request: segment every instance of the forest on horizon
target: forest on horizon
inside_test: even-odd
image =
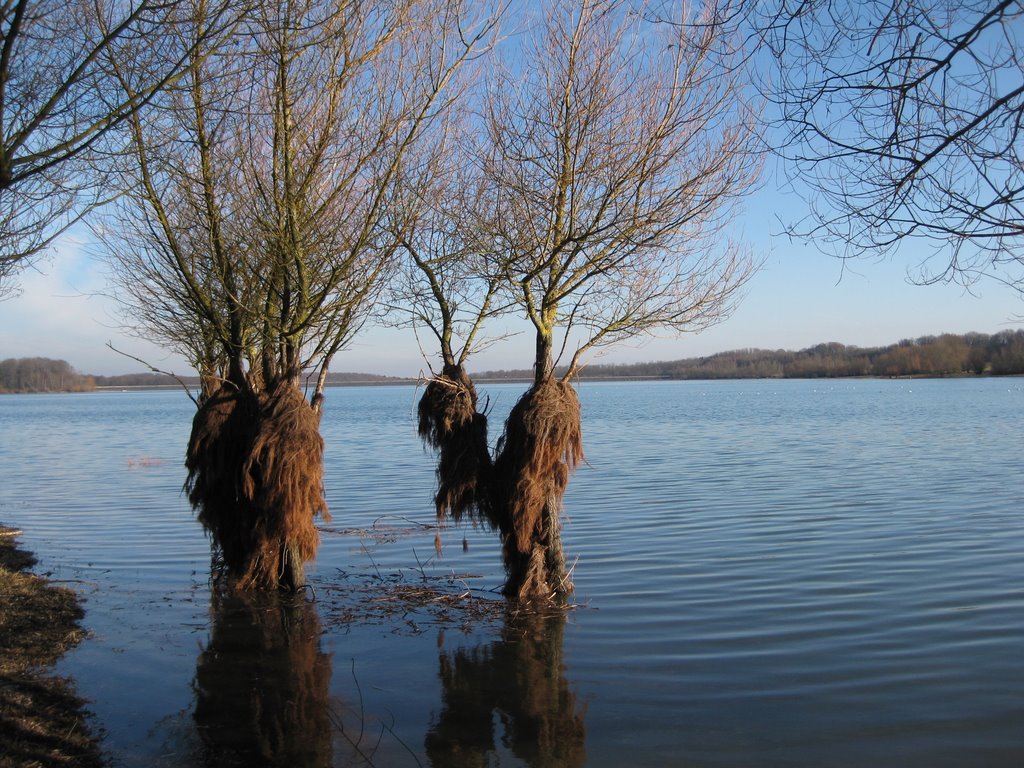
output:
[[[750,349],[728,351],[704,357],[626,364],[592,364],[581,369],[579,379],[652,379],[669,380],[787,378],[896,377],[931,377],[977,375],[1024,375],[1024,328],[991,334],[975,333],[925,336],[879,347],[861,347],[834,342],[822,343],[799,351]],[[156,373],[139,373],[110,376],[80,374],[68,362],[41,357],[0,360],[0,393],[62,392],[87,391],[109,387],[198,386],[198,376],[175,377]],[[414,379],[366,373],[340,372],[329,374],[328,385],[408,383]],[[532,380],[532,370],[486,370],[473,375],[477,381]]]

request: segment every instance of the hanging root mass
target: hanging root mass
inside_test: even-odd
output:
[[[487,489],[491,473],[491,462],[487,444],[487,416],[477,411],[477,394],[472,382],[462,367],[447,365],[439,376],[434,377],[427,385],[418,405],[418,432],[423,441],[438,452],[436,507],[438,520],[450,516],[457,522],[467,515],[477,522],[492,522]]]
[[[320,538],[313,522],[317,515],[330,519],[323,493],[323,440],[319,433],[319,418],[293,383],[283,379],[260,393],[224,386],[215,389],[196,413],[186,458],[188,497],[205,529],[210,533],[233,583],[240,588],[300,587],[304,581],[303,564],[315,557]]]
[[[572,592],[573,586],[562,552],[560,512],[570,473],[583,459],[579,400],[572,386],[550,378],[528,390],[514,407],[507,420],[497,459],[492,465],[487,445],[487,424],[485,415],[477,412],[477,394],[466,372],[459,366],[446,366],[443,373],[430,381],[419,403],[419,433],[424,442],[438,452],[436,508],[439,521],[450,515],[456,522],[466,515],[500,530],[507,578],[505,593],[522,601],[558,599]]]
[[[569,594],[573,587],[565,566],[560,537],[562,501],[571,473],[583,460],[580,406],[576,393],[569,383],[548,379],[526,392],[513,408],[507,420],[494,470],[494,510],[502,533],[504,557],[508,578],[505,592],[522,600],[548,599]]]

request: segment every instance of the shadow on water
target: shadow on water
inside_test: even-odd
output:
[[[506,750],[532,768],[561,768],[585,765],[585,707],[579,707],[564,672],[563,641],[566,616],[561,613],[546,615],[508,614],[499,640],[479,646],[445,650],[442,635],[439,639],[439,674],[442,700],[440,712],[434,717],[424,743],[429,762],[434,768],[470,768],[501,763],[499,751]]]
[[[275,592],[262,594],[216,594],[212,596],[212,622],[209,642],[198,658],[194,680],[195,704],[193,719],[198,736],[200,754],[196,764],[207,766],[329,766],[332,762],[332,732],[329,690],[332,669],[331,658],[321,650],[321,625],[315,607],[300,596],[286,596]]]

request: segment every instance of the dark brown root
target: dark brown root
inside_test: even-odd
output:
[[[477,411],[477,394],[472,381],[461,366],[447,365],[440,376],[434,377],[427,385],[418,405],[419,424],[418,431],[423,441],[438,452],[437,480],[438,486],[435,501],[438,521],[448,516],[457,522],[467,515],[477,522],[491,523],[488,488],[491,471],[491,462],[487,442],[487,416]]]
[[[255,511],[243,498],[241,490],[241,467],[251,446],[259,410],[258,400],[250,391],[225,385],[215,390],[205,399],[194,417],[185,463],[189,473],[185,486],[191,503],[201,524],[210,535],[228,574],[235,575],[244,573],[247,569],[250,553],[257,548]]]
[[[503,540],[503,552],[507,574],[505,593],[521,600],[554,599],[570,594],[573,587],[566,569],[562,550],[560,516],[563,498],[570,474],[583,460],[580,406],[575,391],[568,383],[548,379],[526,392],[513,408],[507,420],[494,470],[493,503]]]
[[[298,389],[287,379],[275,383],[267,392],[256,395],[244,389],[233,390],[223,386],[204,402],[195,417],[186,460],[189,476],[186,485],[191,503],[198,511],[198,517],[220,551],[229,577],[237,588],[300,588],[304,582],[303,564],[315,557],[320,538],[313,522],[317,515],[330,519],[323,493],[323,441],[319,433],[319,418]]]

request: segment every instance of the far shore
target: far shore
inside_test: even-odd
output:
[[[823,343],[797,351],[747,348],[702,357],[635,363],[603,363],[594,361],[579,368],[574,377],[578,382],[767,380],[963,378],[967,377],[1024,375],[1024,328],[990,334],[973,333],[918,337],[879,347],[861,347],[834,342]],[[199,378],[196,374],[181,376],[157,371],[109,376],[77,373],[66,361],[40,358],[0,360],[0,392],[22,392],[127,391],[145,389],[199,388]],[[422,383],[430,377],[389,376],[359,371],[327,373],[326,386],[406,386]],[[477,384],[516,383],[530,384],[534,378],[533,368],[466,370]],[[556,366],[553,376],[564,377],[568,368]]]
[[[615,376],[580,376],[575,382],[579,384],[621,382],[709,382],[742,381],[776,382],[783,381],[835,381],[983,379],[1021,378],[1024,373],[982,374],[961,372],[944,374],[866,375],[861,376],[725,377]],[[87,390],[0,391],[0,395],[96,393],[156,391],[182,390],[183,384],[169,384],[99,385]],[[394,377],[385,379],[350,380],[327,383],[326,389],[362,387],[385,387],[412,386],[425,383],[424,379]],[[500,384],[532,384],[533,378],[524,376],[503,378],[472,378],[476,385]],[[187,389],[192,392],[198,388],[198,383],[187,383]]]
[[[998,379],[1023,377],[1023,373],[993,375],[989,374],[957,373],[953,374],[912,374],[896,376],[880,376],[876,375],[820,377],[754,377],[674,378],[662,376],[582,376],[576,380],[577,384],[595,383],[634,382],[704,382],[749,381],[771,382],[788,381],[859,381],[969,379]],[[395,378],[384,380],[360,380],[330,383],[326,385],[326,389],[365,387],[385,387],[412,386],[426,383],[423,379],[410,379]],[[163,385],[97,386],[92,392],[117,392],[152,391],[182,389],[181,385]],[[473,382],[477,385],[500,384],[532,384],[534,379],[525,377],[501,378],[474,378]],[[196,390],[196,386],[189,386],[190,390]]]

